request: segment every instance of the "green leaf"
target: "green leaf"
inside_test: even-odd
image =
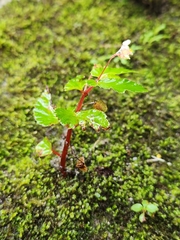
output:
[[[75,89],[80,91],[83,90],[84,86],[87,84],[85,80],[82,80],[83,76],[77,76],[77,77],[68,81],[64,88],[65,91],[75,90]]]
[[[38,124],[42,125],[43,126],[50,126],[58,123],[58,119],[55,114],[54,110],[51,104],[51,95],[46,89],[42,94],[40,98],[39,97],[36,103],[34,110],[33,108],[34,117]]]
[[[88,86],[95,86],[93,87],[97,86],[97,82],[94,80],[87,80],[86,82]]]
[[[103,74],[101,78],[104,78],[105,76],[107,77],[117,75],[129,73],[136,72],[133,70],[131,70],[123,68],[106,68],[106,69]],[[99,67],[101,68],[93,67],[92,72],[91,70],[91,75],[95,77],[99,77],[103,70],[103,68]]]
[[[104,128],[108,128],[109,127],[109,123],[107,119],[105,118],[107,117],[105,113],[101,111],[94,109],[89,109],[91,110],[86,110],[75,113],[77,114],[79,120],[79,124],[83,127],[87,126],[86,125],[86,121],[87,122],[96,130],[99,130],[100,127]]]
[[[105,89],[114,89],[112,90],[116,91],[120,93],[123,93],[127,90],[134,92],[146,92],[147,90],[141,85],[135,82],[126,79],[114,78],[110,79],[108,78],[104,78],[106,79],[102,79],[98,82],[98,86]]]
[[[145,222],[146,221],[145,214],[143,212],[141,215],[140,213],[139,220],[141,222]]]
[[[66,108],[57,108],[55,111],[57,116],[59,119],[61,124],[64,125],[68,125],[69,128],[74,128],[79,122],[78,118],[77,118],[76,114],[72,108],[64,109]]]
[[[146,208],[146,210],[150,213],[154,213],[158,211],[158,205],[156,204],[149,203]]]
[[[52,147],[51,143],[46,136],[35,148],[35,150],[38,156],[40,156],[40,157],[48,155],[52,153]]]
[[[147,200],[143,200],[142,203],[143,206],[146,211],[146,209],[148,204],[149,204]]]
[[[87,123],[91,125],[95,130],[99,130],[100,127],[107,128],[109,125],[109,123],[107,119],[106,118],[106,114],[101,111],[94,109],[86,110],[75,113],[73,109],[56,108],[58,109],[55,110],[57,116],[59,119],[62,125],[68,125],[69,128],[75,128],[75,126],[79,124],[83,127],[85,127]]]
[[[77,77],[68,81],[64,88],[65,91],[76,90],[82,91],[85,85],[92,86],[97,86],[97,85],[96,81],[91,79],[89,80],[82,80],[82,76],[77,76]]]
[[[138,204],[135,204],[131,206],[131,210],[136,211],[134,212],[138,212],[142,211],[143,207],[141,204],[137,203]]]

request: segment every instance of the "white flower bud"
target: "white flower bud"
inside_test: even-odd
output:
[[[121,48],[117,51],[116,55],[120,57],[122,59],[130,59],[130,56],[133,55],[132,51],[129,47],[129,45],[131,42],[131,40],[127,39],[129,40],[126,40],[122,43]]]

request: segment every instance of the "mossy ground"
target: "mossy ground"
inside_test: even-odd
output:
[[[180,71],[180,38],[180,5],[178,0],[170,1],[167,9],[158,16],[149,13],[143,7],[130,0],[117,1],[109,0],[104,1],[80,0],[75,1],[61,0],[21,1],[12,2],[0,10],[0,57],[1,95],[1,155],[0,164],[1,168],[0,177],[0,239],[60,239],[64,240],[73,239],[113,239],[150,240],[179,239],[180,233],[180,199],[179,151],[180,133]],[[42,128],[35,123],[32,112],[35,102],[45,87],[49,86],[53,95],[54,104],[62,106],[63,102],[67,100],[67,104],[74,105],[79,96],[79,92],[63,93],[63,85],[71,78],[79,74],[88,75],[92,67],[92,63],[97,61],[103,63],[102,56],[106,58],[118,50],[122,41],[128,38],[132,39],[134,55],[130,62],[123,62],[127,67],[139,71],[128,77],[143,84],[149,91],[144,94],[136,94],[128,93],[120,95],[105,91],[93,91],[87,101],[91,101],[100,97],[108,104],[108,115],[112,126],[109,130],[96,133],[90,128],[83,132],[79,129],[75,130],[72,141],[78,155],[84,155],[88,169],[87,173],[79,173],[76,177],[62,178],[59,172],[50,166],[50,157],[39,159],[35,156],[34,151],[35,146],[45,135],[50,137],[57,148],[62,128]],[[138,215],[130,210],[133,203],[141,202],[144,198],[159,205],[159,210],[153,218],[147,216],[147,220],[144,224],[139,222]],[[147,163],[147,159],[159,153],[167,163]],[[67,163],[69,169],[74,170],[76,159],[70,161],[71,155]],[[121,66],[120,61],[113,61],[112,66]]]

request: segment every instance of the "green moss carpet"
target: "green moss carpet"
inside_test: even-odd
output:
[[[21,0],[12,2],[0,9],[0,98],[1,104],[0,119],[1,131],[0,166],[0,239],[25,240],[72,240],[88,239],[95,240],[178,240],[180,236],[180,173],[180,47],[180,4],[178,0],[171,0],[159,15],[155,14],[133,0],[106,0],[102,1],[82,0],[73,1],[65,0],[46,0],[34,1]],[[126,78],[142,84],[148,91],[142,94],[136,94],[128,92],[121,94],[115,94],[111,92],[95,90],[88,97],[87,104],[97,99],[103,100],[108,106],[107,114],[111,125],[110,130],[97,132],[88,127],[85,132],[78,128],[74,131],[71,144],[76,153],[70,151],[67,161],[67,168],[72,173],[68,178],[63,178],[58,170],[52,167],[53,156],[41,158],[37,157],[34,150],[37,143],[45,136],[49,137],[57,150],[60,146],[63,127],[42,128],[35,123],[32,110],[37,99],[48,85],[53,97],[53,104],[60,107],[66,101],[66,106],[75,106],[79,98],[79,91],[64,93],[63,88],[68,80],[79,74],[88,76],[93,64],[99,63],[103,65],[111,54],[115,53],[125,39],[132,39],[131,47],[134,53],[130,61],[122,61],[115,59],[110,65],[116,67],[124,67],[137,71]],[[159,209],[153,218],[147,215],[145,223],[139,222],[139,214],[132,211],[131,206],[135,203],[141,203],[144,199],[158,204]],[[76,155],[85,157],[88,172],[76,174],[75,167],[77,159]],[[165,161],[154,161],[152,156],[159,157]]]

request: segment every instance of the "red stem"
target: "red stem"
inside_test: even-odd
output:
[[[61,156],[60,164],[61,172],[64,177],[66,176],[65,165],[66,167],[66,158],[68,151],[68,150],[70,143],[72,133],[72,129],[68,129],[66,134],[66,138],[64,144],[63,150]],[[92,86],[88,87],[85,87],[81,94],[81,96],[76,108],[75,112],[79,112],[82,108],[83,104],[85,98],[94,87]],[[101,73],[97,79],[96,81],[98,82],[106,69],[110,63],[112,59],[117,55],[115,54],[113,55],[112,55],[108,62],[106,64]]]
[[[67,132],[65,142],[64,140],[64,145],[61,157],[60,164],[61,172],[64,177],[66,176],[65,166],[66,164],[66,158],[68,150],[70,143],[70,141],[72,133],[72,129],[68,129]]]
[[[52,150],[53,154],[58,156],[61,157],[61,154],[55,150],[53,148]]]
[[[81,97],[76,108],[75,112],[76,112],[80,111],[83,105],[84,100],[87,95],[88,95],[87,91],[90,87],[88,89],[82,92]]]

